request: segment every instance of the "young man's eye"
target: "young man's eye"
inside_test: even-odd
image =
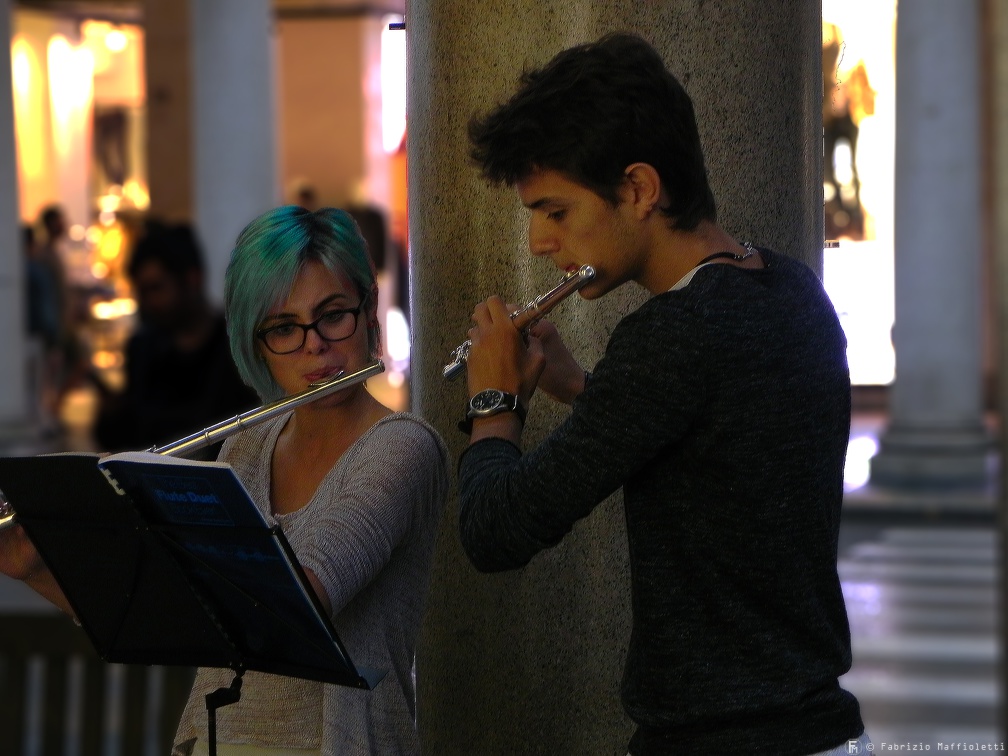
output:
[[[562,221],[566,214],[565,208],[560,210],[555,210],[547,214],[548,219],[555,221]]]

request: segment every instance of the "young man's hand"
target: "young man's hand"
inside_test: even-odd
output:
[[[539,342],[544,356],[545,366],[537,384],[538,388],[557,401],[570,405],[585,388],[585,373],[567,348],[554,324],[543,319],[529,330],[529,340],[530,349],[534,340]]]
[[[467,378],[470,397],[487,388],[502,390],[517,395],[526,409],[545,367],[545,357],[538,339],[531,338],[527,345],[523,336],[515,326],[510,316],[512,311],[499,296],[493,296],[485,302],[477,305],[472,315],[473,324],[468,333],[471,344],[467,361]]]

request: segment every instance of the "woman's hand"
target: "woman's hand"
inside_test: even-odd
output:
[[[69,615],[74,616],[73,610],[55,579],[21,526],[16,524],[0,530],[0,572],[12,578],[22,581],[32,589]]]
[[[35,547],[21,526],[16,524],[0,531],[0,572],[12,578],[23,581],[27,580],[44,568],[44,564]]]

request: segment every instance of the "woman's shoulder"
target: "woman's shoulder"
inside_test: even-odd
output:
[[[440,500],[443,496],[450,471],[449,451],[437,431],[427,422],[418,416],[404,412],[395,412],[382,418],[363,434],[341,461],[339,484],[373,486],[379,481],[395,478],[404,490],[440,492],[433,498]]]
[[[409,412],[392,412],[379,420],[366,435],[369,441],[391,441],[414,444],[447,457],[447,447],[437,430],[429,423],[419,416]]]

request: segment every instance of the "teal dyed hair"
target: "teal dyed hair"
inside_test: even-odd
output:
[[[372,357],[380,355],[380,330],[372,314],[378,299],[374,264],[356,223],[348,213],[334,208],[322,208],[313,212],[299,206],[290,205],[273,209],[259,216],[245,227],[237,238],[226,273],[224,303],[232,356],[243,379],[268,403],[282,398],[283,392],[272,376],[257,344],[256,330],[272,308],[287,298],[299,270],[308,261],[319,261],[336,274],[343,273],[350,279],[360,296],[362,306],[361,317],[368,326],[368,346]]]

